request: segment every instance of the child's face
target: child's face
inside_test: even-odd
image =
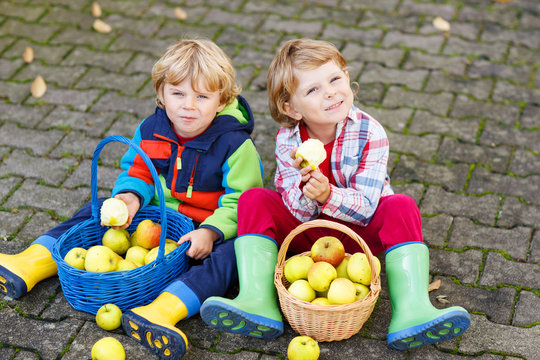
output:
[[[195,91],[191,85],[191,77],[176,86],[169,83],[165,84],[163,90],[163,101],[165,110],[169,119],[170,119],[177,134],[183,137],[193,137],[198,135],[205,131],[214,119],[217,113],[224,109],[225,104],[220,104],[220,95],[218,91],[208,91],[204,83],[201,80],[198,85],[199,92]]]
[[[288,115],[297,120],[303,119],[307,127],[313,130],[333,126],[346,118],[352,106],[354,97],[349,82],[349,77],[348,72],[345,72],[332,61],[330,61],[315,69],[311,70],[301,70],[295,69],[294,73],[298,83],[297,88],[284,108]]]

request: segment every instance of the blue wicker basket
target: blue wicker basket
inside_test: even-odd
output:
[[[52,255],[57,264],[59,278],[65,297],[71,306],[77,310],[83,311],[95,314],[102,305],[109,303],[115,303],[123,311],[147,304],[154,300],[165,287],[188,268],[188,259],[185,253],[189,246],[189,242],[184,243],[166,255],[164,254],[166,238],[177,240],[184,234],[194,229],[192,220],[176,211],[165,207],[163,190],[156,171],[150,159],[140,147],[127,138],[119,136],[110,136],[101,141],[94,152],[91,167],[91,197],[92,217],[72,227],[58,239],[54,246]],[[148,205],[138,211],[127,231],[132,233],[143,219],[148,219],[161,223],[161,233],[159,250],[156,260],[148,264],[129,271],[117,271],[105,273],[97,273],[80,270],[69,265],[63,260],[68,251],[75,247],[88,248],[95,245],[101,245],[102,236],[108,228],[101,225],[99,200],[97,194],[97,168],[99,155],[103,147],[112,141],[116,141],[124,143],[135,149],[145,162],[151,172],[159,199],[159,206]]]

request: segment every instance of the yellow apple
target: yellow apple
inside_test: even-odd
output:
[[[91,352],[92,360],[125,360],[125,351],[121,343],[116,339],[112,337],[104,337],[96,342],[93,346]]]
[[[368,295],[368,294],[370,290],[367,286],[359,283],[354,283],[356,290],[356,301],[361,300]]]
[[[120,260],[119,260],[116,271],[128,271],[137,268],[137,265],[131,261],[130,260],[122,259]]]
[[[66,263],[80,270],[85,270],[84,266],[87,250],[83,248],[79,247],[74,247],[76,248],[73,248],[65,255],[64,260]]]
[[[321,260],[320,262],[315,262],[310,268],[308,272],[308,281],[311,286],[314,290],[319,292],[323,292],[328,290],[331,282],[337,278],[337,272],[335,268],[330,264]]]
[[[119,328],[121,324],[121,320],[122,312],[118,306],[114,304],[109,303],[104,305],[99,308],[96,314],[96,322],[99,327],[105,330],[110,331]]]
[[[314,262],[324,261],[329,263],[336,268],[341,262],[345,256],[345,250],[343,245],[341,241],[335,237],[331,236],[325,236],[318,239],[314,243],[311,248],[311,256]]]
[[[147,249],[151,249],[159,245],[161,229],[160,225],[155,223],[150,219],[145,219],[140,222],[135,230],[132,235],[131,240],[132,245],[136,245],[141,246]]]
[[[299,279],[307,279],[307,274],[309,269],[314,263],[313,259],[310,256],[302,255],[300,256],[295,256],[288,260],[285,265],[284,270],[284,276],[291,284],[295,281]]]
[[[336,268],[338,278],[348,278],[347,267],[350,258],[350,254],[346,254],[342,261],[339,264]]]
[[[146,254],[150,251],[140,246],[131,246],[127,251],[125,257],[125,259],[130,261],[132,262],[138,267],[145,265],[145,261],[144,261]]]
[[[119,255],[118,255],[108,247],[100,245],[96,245],[89,248],[86,255],[85,266],[85,270],[91,272],[108,272],[116,270],[119,259]]]
[[[352,255],[350,259],[347,267],[347,271],[349,278],[354,282],[360,283],[368,286],[371,282],[371,269],[368,262],[367,257],[364,253],[358,252]],[[376,264],[377,270],[377,274],[381,273],[380,272],[380,262],[378,258],[374,257]]]
[[[150,263],[156,259],[158,254],[159,249],[159,245],[149,250],[149,252],[145,255],[144,262],[145,265]],[[178,247],[177,246],[176,244],[166,243],[165,246],[165,255],[166,255]]]
[[[315,299],[311,301],[312,304],[321,305],[330,305],[328,298],[324,297],[316,297]]]
[[[106,226],[120,226],[124,225],[127,221],[129,215],[127,205],[122,200],[114,198],[109,198],[104,201],[100,210],[101,218],[101,222]]]
[[[297,149],[295,156],[297,158],[301,156],[303,160],[301,164],[301,168],[309,166],[314,170],[326,159],[326,151],[324,148],[324,144],[319,140],[310,138],[302,143]]]
[[[318,344],[315,340],[308,336],[297,336],[291,340],[288,346],[287,352],[287,356],[289,360],[318,360],[320,353],[320,349]]]
[[[351,280],[344,278],[338,278],[331,282],[328,294],[328,299],[331,304],[335,304],[337,305],[351,303],[356,300],[356,288],[354,284]]]
[[[299,299],[307,302],[311,302],[316,297],[315,292],[306,279],[299,279],[294,282],[289,286],[288,290],[291,295]]]
[[[129,247],[131,246],[130,241],[129,234],[127,230],[123,229],[117,229],[109,228],[104,234],[102,240],[102,244],[108,247],[112,250],[119,255],[124,255]]]

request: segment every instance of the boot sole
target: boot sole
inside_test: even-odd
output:
[[[140,343],[162,359],[178,360],[187,352],[187,345],[183,337],[173,330],[153,323],[129,310],[121,316],[122,326],[126,334]]]
[[[4,267],[0,265],[0,292],[10,297],[15,299],[21,297],[27,293],[27,286],[24,280],[9,270]]]
[[[388,334],[387,339],[388,346],[397,350],[407,350],[426,345],[448,340],[456,337],[462,334],[470,325],[470,315],[465,311],[452,311],[426,323]]]
[[[203,303],[200,310],[200,314],[204,322],[214,328],[221,331],[249,336],[262,339],[275,339],[283,333],[283,322],[278,321],[243,311],[228,304],[213,300],[210,300]]]

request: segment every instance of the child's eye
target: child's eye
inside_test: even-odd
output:
[[[178,96],[183,96],[183,93],[181,92],[174,92],[173,95]]]
[[[331,81],[332,82],[334,82],[342,78],[340,76],[336,76],[332,78]]]
[[[316,91],[317,89],[316,87],[312,87],[314,88],[310,88],[307,92],[306,95],[308,95]]]
[[[202,99],[206,99],[209,97],[205,95],[199,95],[198,97]]]

